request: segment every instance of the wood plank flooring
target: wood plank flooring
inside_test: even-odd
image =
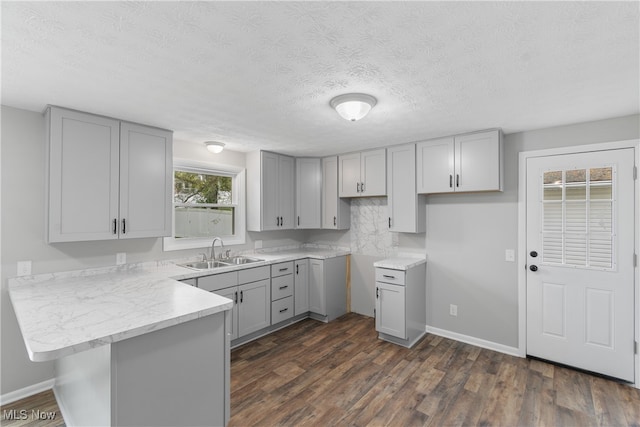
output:
[[[232,353],[231,386],[232,417],[229,426],[545,426],[640,426],[640,390],[611,380],[536,360],[513,357],[429,334],[411,350],[377,340],[373,319],[355,314],[349,314],[328,324],[307,320],[236,349]]]
[[[377,340],[373,319],[355,314],[349,314],[328,324],[306,320],[245,345],[232,351],[231,384],[232,415],[229,426],[577,426],[640,426],[640,390],[611,380],[536,360],[513,357],[429,334],[411,350]],[[65,426],[51,390],[2,407],[2,426]],[[55,411],[58,415],[53,421],[4,419],[5,410]]]

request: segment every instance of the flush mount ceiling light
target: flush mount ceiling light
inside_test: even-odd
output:
[[[356,121],[364,117],[368,114],[372,107],[376,105],[377,101],[373,96],[359,93],[354,93],[350,94],[345,94],[334,97],[330,102],[330,106],[336,110],[340,116],[349,121]]]
[[[211,141],[206,141],[205,144],[208,150],[209,151],[213,153],[217,154],[222,152],[225,146],[225,144],[221,142]]]

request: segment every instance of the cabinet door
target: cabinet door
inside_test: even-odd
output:
[[[326,294],[324,280],[324,265],[322,260],[310,259],[309,264],[309,311],[323,316],[327,316],[326,303]]]
[[[338,157],[339,165],[339,174],[338,178],[339,190],[339,197],[355,197],[360,196],[360,185],[361,181],[360,176],[360,168],[361,166],[360,153],[352,153],[354,154],[343,155]]]
[[[388,284],[380,282],[376,282],[376,329],[377,331],[403,339],[406,339],[406,320],[405,297],[405,286]]]
[[[322,158],[322,228],[327,229],[349,229],[350,225],[350,199],[340,199],[338,196],[338,156]]]
[[[293,229],[295,223],[294,219],[295,215],[295,205],[294,201],[295,193],[295,160],[293,157],[283,156],[279,156],[279,183],[278,187],[279,207],[279,214],[281,218],[281,221],[279,229]]]
[[[297,315],[308,312],[309,310],[309,271],[308,273],[309,259],[299,260],[295,262],[294,283],[294,314]]]
[[[386,189],[386,149],[380,149],[378,150],[366,151],[361,153],[361,191],[360,196],[384,196],[387,194]]]
[[[119,121],[93,115],[52,107],[46,112],[49,124],[48,229],[48,242],[63,242],[116,239],[118,235],[113,223],[118,220],[119,168]]]
[[[396,232],[424,232],[426,227],[426,202],[423,197],[416,194],[416,163],[415,158],[416,146],[413,144],[389,148],[387,154],[387,169],[388,211],[389,215],[388,222],[389,230]]]
[[[454,141],[453,137],[446,137],[422,142],[417,144],[417,192],[424,194],[454,192],[454,178],[455,173],[454,162]]]
[[[241,337],[248,334],[269,326],[271,322],[270,278],[264,280],[243,285],[238,286],[239,295],[238,312],[238,336]]]
[[[238,338],[238,287],[233,287],[214,292],[221,296],[231,299],[234,303],[234,304],[229,316],[230,318],[230,327],[228,332],[231,340]]]
[[[280,202],[278,198],[278,191],[280,184],[279,179],[279,155],[267,152],[261,152],[261,171],[260,175],[261,185],[261,213],[262,230],[274,230],[279,228],[280,209],[279,208]]]
[[[172,192],[173,178],[172,135],[170,131],[122,122],[120,130],[120,238],[137,238],[170,236],[172,231]]]
[[[321,199],[322,179],[321,160],[314,158],[297,158],[296,163],[296,228],[303,229],[317,229],[321,228]]]
[[[502,191],[501,147],[500,134],[499,130],[494,130],[455,137],[455,162],[456,168],[455,191]]]

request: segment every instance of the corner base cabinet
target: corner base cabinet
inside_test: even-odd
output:
[[[425,334],[426,324],[426,264],[424,262],[404,270],[379,267],[377,262],[375,267],[376,289],[376,300],[375,319],[376,329],[379,334],[379,338],[408,348],[412,347]]]
[[[346,255],[322,260],[318,259],[309,259],[309,303],[310,317],[317,320],[329,322],[347,313],[346,267]]]

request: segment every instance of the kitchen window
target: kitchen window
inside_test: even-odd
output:
[[[174,161],[173,197],[173,236],[164,239],[164,250],[174,250],[210,247],[213,237],[220,236],[226,245],[241,244],[245,243],[245,191],[244,169],[232,167],[213,166],[193,161]]]

